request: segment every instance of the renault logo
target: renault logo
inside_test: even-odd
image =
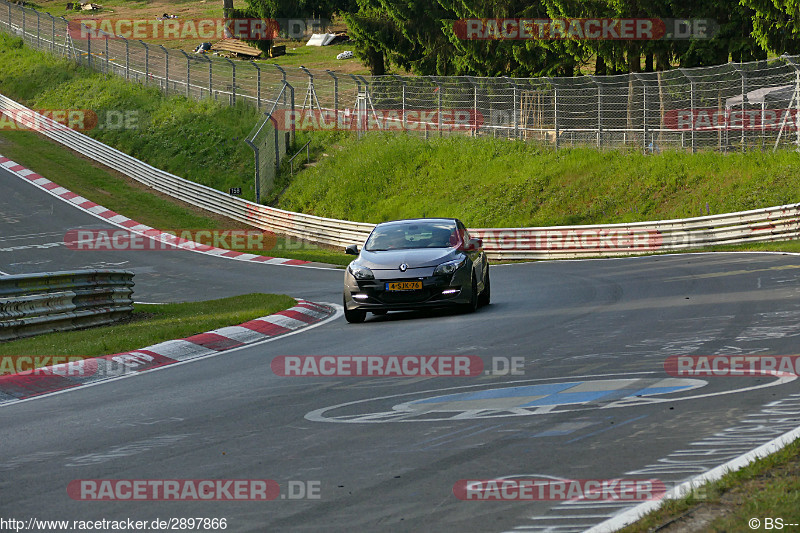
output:
[[[408,268],[408,265],[404,263],[400,265],[399,264],[399,269],[401,272],[405,272]]]

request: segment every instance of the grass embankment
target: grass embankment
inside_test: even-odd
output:
[[[253,152],[241,141],[258,118],[255,111],[244,106],[231,108],[210,101],[196,102],[180,97],[164,97],[159,91],[114,77],[108,77],[21,46],[21,41],[0,33],[0,92],[35,109],[89,109],[100,117],[127,112],[135,112],[137,129],[95,129],[88,132],[91,136],[169,172],[224,191],[231,187],[242,187],[245,198],[253,199]],[[93,201],[152,227],[168,230],[181,229],[229,229],[246,226],[208,213],[161,195],[154,195],[152,190],[88,160],[37,134],[0,128],[0,153]],[[245,250],[253,253],[337,264],[347,264],[347,258],[340,252],[279,238],[274,250]]]
[[[744,468],[726,475],[718,481],[706,485],[692,495],[680,500],[667,501],[661,508],[647,515],[634,524],[621,530],[621,533],[634,533],[660,531],[667,533],[705,532],[709,531],[730,533],[772,529],[790,529],[789,524],[800,523],[800,480],[796,474],[800,465],[800,441],[796,441],[780,451],[758,460]],[[766,527],[765,518],[783,519],[783,526]],[[759,519],[758,525],[751,527],[750,519]]]
[[[74,331],[64,331],[0,343],[0,356],[11,355],[60,355],[97,356],[133,350],[176,338],[183,338],[218,328],[238,324],[292,307],[297,302],[289,296],[259,293],[200,302],[175,303],[160,305],[136,304],[132,319],[123,323],[107,326]]]

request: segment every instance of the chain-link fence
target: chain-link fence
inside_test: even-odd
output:
[[[273,104],[263,115],[261,119],[251,131],[245,141],[254,150],[255,162],[255,197],[256,203],[261,203],[261,197],[271,191],[280,168],[281,159],[287,152],[288,148],[294,144],[294,132],[281,127],[279,122],[282,110],[291,110],[293,98],[290,93],[288,85],[284,84],[280,91],[273,100]]]
[[[66,20],[0,0],[0,30],[21,36],[29,46],[66,57],[103,72],[109,72],[191,98],[210,98],[231,104],[246,102],[270,112],[270,127],[257,126],[265,136],[271,128],[279,130],[347,128],[357,131],[380,130],[413,132],[427,137],[457,134],[541,141],[556,146],[632,147],[652,151],[665,149],[726,151],[774,148],[789,145],[800,149],[800,56],[746,63],[611,76],[583,76],[571,78],[517,78],[361,76],[301,68],[284,68],[264,62],[243,61],[183,52],[137,41],[113,38],[71,39]]]

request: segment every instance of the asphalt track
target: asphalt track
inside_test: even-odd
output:
[[[492,267],[493,304],[469,316],[446,312],[392,314],[350,326],[340,317],[301,334],[116,381],[17,403],[0,409],[0,518],[82,520],[147,520],[186,517],[227,518],[228,531],[581,531],[622,510],[628,503],[460,501],[452,492],[457,480],[521,476],[566,479],[659,478],[669,485],[708,470],[800,424],[797,382],[769,377],[708,378],[652,396],[631,395],[627,379],[652,384],[665,377],[664,360],[671,355],[796,354],[800,332],[799,257],[779,254],[696,254],[608,260],[547,262]],[[10,274],[91,267],[120,267],[136,272],[135,299],[148,302],[189,301],[257,291],[283,293],[319,302],[340,303],[342,271],[250,264],[181,251],[139,252],[69,251],[60,242],[68,228],[107,226],[0,169],[0,271]],[[481,356],[487,368],[502,358],[524,357],[523,374],[443,378],[278,377],[269,366],[280,355],[447,355]],[[280,483],[282,497],[270,502],[178,501],[102,502],[72,500],[66,486],[76,479],[270,479]],[[506,394],[481,392],[491,389],[581,383],[584,391],[612,391],[605,395],[562,396],[538,408],[519,408]],[[319,483],[319,499],[288,499],[289,481]],[[438,402],[434,396],[473,392],[464,408]]]

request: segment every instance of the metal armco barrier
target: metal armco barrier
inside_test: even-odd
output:
[[[49,332],[60,331],[110,323],[130,315],[133,310],[132,290],[134,273],[122,270],[81,270],[69,272],[54,272],[4,276],[0,278],[0,341],[36,335]]]
[[[796,239],[800,234],[800,203],[726,214],[682,219],[624,224],[525,228],[470,229],[475,236],[483,238],[487,255],[492,259],[524,260],[614,256],[693,249],[722,245]],[[364,242],[374,225],[296,213],[257,204],[167,173],[32,111],[0,94],[0,110],[31,111],[32,123],[48,125],[40,129],[42,134],[88,157],[172,197],[234,220],[277,233],[322,244],[340,247]]]

